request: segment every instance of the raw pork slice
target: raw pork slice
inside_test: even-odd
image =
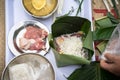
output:
[[[32,26],[28,26],[27,28],[26,26],[26,31],[23,37],[19,39],[19,44],[21,49],[28,50],[45,50],[46,49],[45,45],[46,41],[46,37],[48,36],[48,32],[43,29]]]

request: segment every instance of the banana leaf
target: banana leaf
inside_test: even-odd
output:
[[[54,53],[57,65],[59,67],[70,65],[77,64],[90,64],[91,58],[93,54],[93,45],[92,47],[93,43],[92,45],[93,42],[91,32],[92,34],[91,29],[91,22],[87,19],[81,17],[71,16],[63,16],[65,17],[61,17],[56,20],[52,25],[52,29],[51,38],[49,41],[50,45],[51,46]],[[54,38],[55,38],[64,34],[74,33],[75,32],[79,32],[77,31],[81,31],[85,34],[84,37],[83,42],[84,46],[83,44],[84,48],[86,48],[87,49],[89,53],[88,52],[89,56],[88,56],[89,58],[87,59],[76,56],[65,54],[61,54],[55,49],[54,42]],[[85,42],[88,41],[87,43]]]
[[[99,43],[100,44],[96,46],[97,48],[100,52],[101,53],[103,53],[107,44],[108,41],[103,41]]]
[[[58,50],[57,52],[53,47],[52,49],[54,53],[57,64],[58,67],[66,66],[70,65],[79,64],[90,64],[90,61],[84,58],[81,58],[76,56],[65,54],[59,54]]]
[[[113,25],[110,19],[106,16],[97,20],[95,20],[95,24],[99,30],[100,29],[110,27]]]
[[[52,34],[53,38],[57,37],[64,34],[67,34],[80,31],[84,31],[85,35],[86,36],[89,31],[91,26],[91,22],[87,19],[81,17],[71,16],[63,16],[65,17],[61,17],[56,20],[52,25]],[[82,27],[83,26],[85,27]]]
[[[82,68],[76,69],[68,78],[68,80],[120,80],[120,77],[118,77],[109,72],[105,70],[100,67],[100,63],[98,62],[93,62],[89,65],[82,66]]]
[[[115,18],[112,14],[108,12],[107,14],[108,15],[104,17],[95,21],[96,30],[94,31],[93,32],[93,39],[96,41],[101,41],[101,40],[106,42],[101,42],[101,43],[97,45],[97,49],[102,53],[104,51],[105,47],[105,46],[107,43],[107,42],[110,38],[113,31],[118,24],[119,22],[119,20]]]
[[[113,17],[109,18],[110,17],[110,14],[109,14],[109,17],[105,17],[95,21],[96,29],[93,33],[94,40],[109,40],[109,39],[115,27],[117,26],[116,23],[114,23],[115,21],[114,22],[110,20],[113,19]],[[117,20],[116,20],[117,23]],[[115,19],[114,19],[115,20]]]
[[[115,18],[109,11],[107,14],[107,16],[111,21],[113,24],[116,24],[116,27],[119,22],[119,19]]]
[[[109,40],[110,37],[114,29],[114,27],[108,27],[110,28],[105,28],[97,30],[93,32],[94,40]]]

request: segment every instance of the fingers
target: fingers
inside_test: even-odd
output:
[[[110,71],[111,71],[112,67],[113,68],[112,64],[108,64],[105,60],[101,60],[100,62],[100,66],[104,69]]]
[[[115,62],[117,59],[116,55],[110,54],[111,53],[107,53],[103,56],[105,56],[109,62]]]
[[[120,56],[118,55],[119,56],[115,55],[112,54],[106,53],[104,56],[106,57],[107,61],[105,60],[101,60],[100,62],[100,66],[104,69],[116,75],[120,76]]]
[[[107,61],[105,60],[101,60],[100,63],[101,67],[106,70],[111,71],[113,68],[116,61],[116,56],[108,53],[107,52],[104,56],[106,57]]]
[[[101,60],[100,62],[100,66],[104,69],[118,76],[120,76],[120,68],[119,70],[120,66],[117,65],[113,63],[108,63],[104,60]],[[118,67],[117,68],[117,66],[118,66]]]

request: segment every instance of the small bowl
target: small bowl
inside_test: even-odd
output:
[[[8,73],[10,73],[10,69],[12,66],[12,72],[16,71],[15,70],[15,66],[18,65],[25,64],[29,64],[27,63],[31,64],[30,67],[32,64],[32,68],[34,71],[34,76],[38,78],[41,78],[43,80],[48,80],[46,79],[55,80],[55,74],[52,66],[50,62],[44,57],[38,54],[34,54],[30,53],[29,54],[25,54],[15,57],[5,68],[2,74],[1,80],[10,80],[10,75],[12,75]],[[14,71],[13,69],[14,66]],[[40,74],[37,74],[38,73]]]
[[[40,10],[38,7],[38,9],[33,6],[33,5],[35,1],[36,0],[22,0],[22,3],[25,11],[30,15],[36,18],[47,18],[51,16],[57,9],[58,5],[58,0],[42,0],[47,2],[46,3],[46,4],[41,7]],[[50,6],[48,2],[51,2],[51,4]],[[36,2],[35,4],[37,4]],[[34,2],[33,3],[33,1],[34,1]],[[52,4],[52,2],[53,2],[53,3]],[[49,5],[49,6],[48,7],[48,5]]]

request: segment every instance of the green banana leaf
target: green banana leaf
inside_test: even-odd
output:
[[[103,53],[107,44],[108,41],[103,41],[99,43],[100,44],[96,46],[97,48],[100,52],[101,53]]]
[[[93,33],[94,39],[95,40],[109,40],[110,37],[113,31],[116,26],[116,24],[113,24],[110,18],[106,17],[103,18],[95,21],[96,29]]]
[[[100,67],[100,63],[98,62],[93,62],[89,65],[86,65],[81,68],[75,70],[68,78],[68,80],[120,80],[120,77],[118,77],[109,72],[105,70]]]
[[[52,32],[50,36],[51,39],[49,39],[50,46],[51,46],[55,56],[56,62],[58,67],[70,65],[75,64],[90,64],[91,58],[93,54],[93,43],[91,28],[91,22],[87,19],[81,17],[71,16],[64,16],[66,17],[61,17],[56,20],[52,25]],[[89,52],[89,56],[88,56],[89,58],[87,59],[76,56],[65,54],[61,54],[56,50],[55,49],[54,42],[54,38],[55,38],[61,35],[66,34],[77,32],[79,31],[81,31],[85,34],[84,37],[83,42],[84,46],[83,44],[84,48],[86,48]]]
[[[93,39],[92,35],[92,31],[89,30],[89,31],[84,41],[83,42],[83,47],[84,47],[90,50],[93,50],[93,44],[92,46],[93,42],[92,44]]]
[[[59,54],[58,50],[57,52],[53,47],[52,49],[54,53],[57,64],[58,67],[66,66],[70,65],[79,64],[90,64],[90,61],[84,58],[81,58],[76,56],[65,54]]]
[[[52,25],[52,34],[53,38],[57,37],[61,35],[71,33],[80,31],[84,31],[85,35],[86,36],[89,31],[91,26],[91,22],[87,19],[81,17],[71,16],[63,16],[65,17],[61,17],[56,20]],[[83,26],[85,27],[82,27]]]
[[[93,32],[94,40],[109,40],[114,29],[114,27],[107,27],[109,28],[105,28],[99,29]]]
[[[110,27],[113,25],[113,24],[110,19],[106,16],[102,18],[95,21],[95,24],[99,30],[100,29]]]
[[[96,41],[101,41],[101,40],[106,42],[101,42],[101,43],[97,45],[97,49],[102,53],[104,51],[105,47],[105,46],[107,43],[107,42],[110,38],[113,31],[118,24],[119,22],[119,20],[115,18],[112,14],[108,12],[106,17],[96,20],[95,23],[96,29],[93,33],[93,39]]]
[[[113,24],[116,24],[116,27],[119,22],[119,19],[115,18],[109,11],[107,14],[107,16],[111,21]]]

